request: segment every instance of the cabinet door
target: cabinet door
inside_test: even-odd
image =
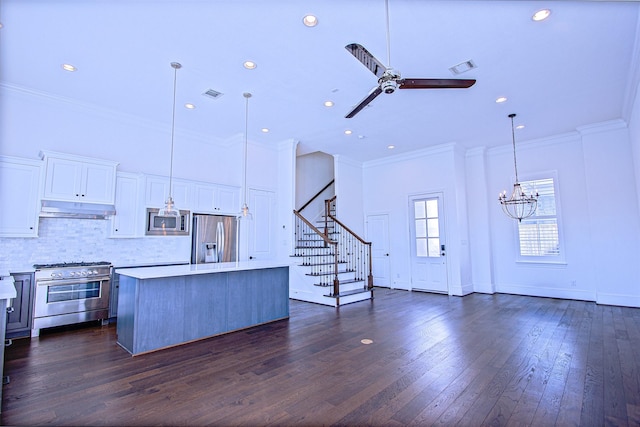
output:
[[[86,202],[103,203],[110,204],[114,203],[114,199],[115,169],[110,166],[95,164],[85,164],[82,169],[82,173],[80,199]]]
[[[29,331],[31,327],[31,310],[33,294],[32,285],[32,275],[27,273],[22,274],[13,274],[14,282],[16,289],[17,296],[12,300],[11,305],[13,311],[8,314],[7,328],[6,333],[16,333],[22,331]]]
[[[139,177],[119,174],[116,180],[116,193],[115,202],[116,214],[112,218],[112,228],[111,237],[136,237],[142,234],[142,230],[143,226],[139,226],[142,214],[140,210],[138,201],[139,197]]]
[[[216,206],[218,211],[222,213],[226,213],[235,215],[239,212],[240,208],[240,192],[239,188],[226,186],[218,186]]]
[[[194,190],[194,199],[193,208],[194,212],[203,213],[216,213],[216,191],[217,189],[215,185],[203,184],[196,184]]]
[[[0,216],[0,236],[9,237],[37,237],[38,223],[40,172],[40,165],[27,161],[12,160],[5,158],[0,160],[0,206],[11,206],[11,209],[5,209]]]
[[[78,201],[81,196],[82,164],[76,161],[53,158],[48,158],[46,165],[46,174],[44,194],[44,199]]]

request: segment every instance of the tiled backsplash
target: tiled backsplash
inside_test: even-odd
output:
[[[14,273],[38,263],[76,262],[81,261],[109,261],[115,266],[124,266],[140,264],[174,262],[188,262],[190,255],[190,240],[189,236],[169,237],[144,237],[129,239],[119,239],[109,238],[111,220],[72,219],[60,218],[41,218],[39,225],[39,238],[0,238],[0,271],[10,270]]]

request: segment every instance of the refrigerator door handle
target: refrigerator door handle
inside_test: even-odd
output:
[[[223,262],[224,253],[225,249],[225,239],[223,223],[218,221],[216,229],[217,251],[218,251],[217,256],[217,262]]]

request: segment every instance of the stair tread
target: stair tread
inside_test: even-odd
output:
[[[303,254],[305,255],[299,254],[295,254],[289,256],[291,257],[307,257],[328,256],[333,256],[336,254],[330,253],[328,254]]]
[[[360,282],[364,282],[364,280],[362,279],[350,279],[348,280],[341,280],[339,283],[340,285],[354,283]],[[326,287],[333,286],[333,283],[321,284],[323,283],[317,283],[313,285],[315,286],[322,287]]]
[[[328,265],[332,265],[335,263],[333,262],[328,262],[326,263],[316,263],[302,264],[298,264],[301,266],[306,267],[319,266]],[[344,261],[338,261],[338,264],[345,264],[348,262]]]
[[[328,272],[320,273],[306,273],[307,276],[315,276],[313,277],[321,276],[334,275],[335,273],[331,271],[326,271]],[[340,270],[336,273],[339,274],[343,274],[352,273],[356,271],[354,270]],[[346,279],[345,281],[341,282],[342,283],[347,283]]]
[[[358,289],[354,290],[344,291],[337,295],[332,295],[328,294],[323,296],[333,298],[342,297],[364,293],[372,293],[374,289],[366,289],[362,288],[364,289]]]

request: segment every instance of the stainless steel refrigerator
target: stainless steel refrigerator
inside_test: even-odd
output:
[[[231,216],[199,214],[193,214],[191,262],[193,264],[220,262],[236,262],[236,257],[237,222],[235,217]]]

